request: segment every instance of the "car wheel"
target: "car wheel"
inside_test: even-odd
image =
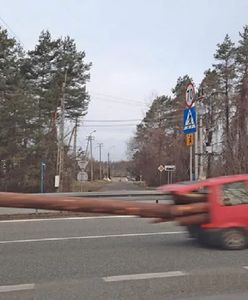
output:
[[[246,248],[248,243],[248,240],[246,232],[241,229],[237,228],[232,228],[224,230],[221,236],[221,240],[222,246],[224,249],[231,250],[240,250]]]

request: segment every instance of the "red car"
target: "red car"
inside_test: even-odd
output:
[[[191,236],[199,239],[200,241],[221,246],[226,249],[234,250],[247,248],[248,244],[248,174],[243,174],[241,175],[236,175],[213,178],[186,185],[184,184],[177,184],[161,187],[160,190],[164,192],[171,192],[176,195],[183,195],[191,193],[200,193],[205,195],[209,204],[209,213],[210,219],[209,223],[198,225],[187,226]]]

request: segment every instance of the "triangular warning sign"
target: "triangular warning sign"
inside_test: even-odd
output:
[[[191,129],[197,128],[196,127],[193,116],[192,115],[191,110],[188,110],[188,114],[184,125],[184,130]]]

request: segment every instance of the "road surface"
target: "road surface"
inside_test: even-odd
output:
[[[171,223],[163,224],[151,224],[146,220],[129,217],[119,217],[105,216],[99,217],[65,219],[33,220],[19,220],[0,221],[0,299],[6,300],[11,299],[98,299],[150,299],[185,299],[196,300],[200,299],[243,300],[248,299],[248,250],[240,251],[224,251],[217,249],[202,248],[189,238],[182,227],[178,227]],[[216,295],[223,295],[219,298],[211,298]]]

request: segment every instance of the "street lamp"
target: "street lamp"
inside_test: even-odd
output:
[[[44,181],[45,169],[46,165],[42,160],[40,163],[40,192],[43,193],[44,193]]]
[[[107,169],[107,176],[110,180],[110,175],[111,177],[110,172],[110,150],[116,146],[111,146],[108,150],[108,155],[107,153],[108,158],[107,165],[108,166]]]
[[[90,136],[97,131],[95,130],[94,130],[88,135]]]

